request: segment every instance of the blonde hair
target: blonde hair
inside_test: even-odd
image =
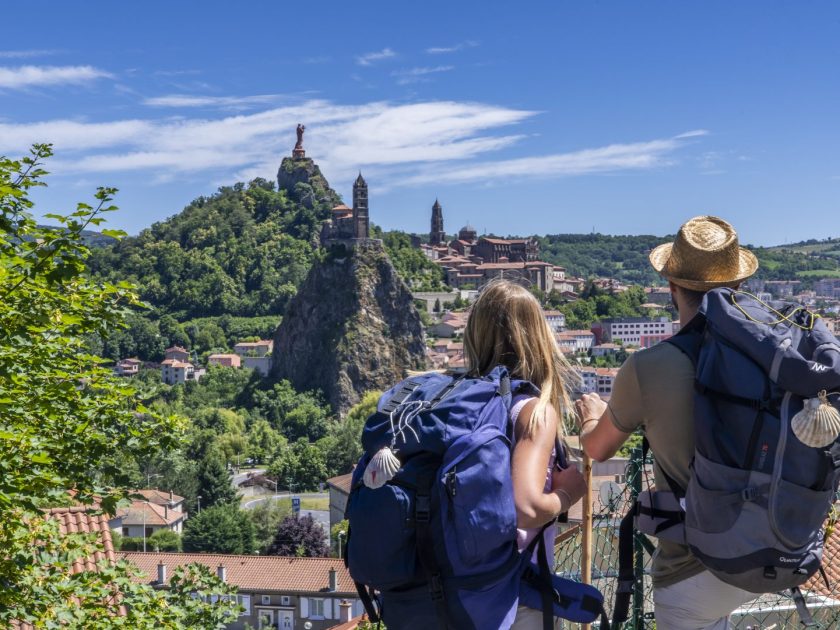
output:
[[[545,422],[548,406],[552,404],[561,418],[557,433],[562,435],[562,416],[572,409],[568,385],[571,380],[571,367],[560,351],[538,301],[525,287],[506,280],[497,280],[487,284],[472,307],[464,335],[464,349],[470,375],[475,376],[485,375],[498,365],[506,365],[512,377],[530,381],[541,389],[539,401],[524,431],[526,437],[532,437],[540,423]]]

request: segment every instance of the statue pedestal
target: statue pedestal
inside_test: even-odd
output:
[[[293,159],[304,159],[305,157],[305,150],[303,149],[294,149],[292,155]]]

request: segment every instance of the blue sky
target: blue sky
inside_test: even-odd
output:
[[[35,140],[55,143],[49,188],[36,193],[41,212],[61,211],[89,198],[97,185],[118,186],[120,211],[109,222],[133,234],[222,185],[259,176],[274,178],[282,156],[290,154],[298,121],[307,125],[305,147],[346,200],[356,172],[361,169],[370,186],[372,220],[389,230],[428,231],[431,203],[440,198],[448,232],[468,222],[498,234],[582,232],[667,234],[692,215],[714,213],[733,221],[746,243],[771,244],[840,235],[840,5],[829,2],[376,2],[242,2],[46,3],[5,5],[0,57],[0,154],[19,155]]]

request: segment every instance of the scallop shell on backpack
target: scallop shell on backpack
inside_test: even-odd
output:
[[[365,469],[363,476],[363,481],[366,486],[372,489],[376,489],[381,487],[395,476],[401,465],[400,461],[389,447],[382,447],[371,459]]]
[[[828,446],[840,436],[840,412],[828,402],[824,395],[806,400],[803,409],[792,418],[791,427],[793,432],[800,441],[808,446],[819,448]]]

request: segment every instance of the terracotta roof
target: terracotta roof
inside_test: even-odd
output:
[[[483,263],[477,266],[478,271],[479,270],[506,269],[525,269],[525,263],[521,262],[507,262],[505,263]]]
[[[177,504],[184,501],[184,497],[156,489],[141,489],[133,491],[133,494],[139,494],[152,503],[159,505],[169,505],[172,503]]]
[[[548,267],[552,266],[551,263],[546,262],[542,261],[530,261],[525,263],[526,267]]]
[[[349,473],[344,475],[334,477],[327,480],[327,485],[334,487],[338,490],[349,495],[351,487],[352,473]]]
[[[167,359],[160,363],[163,366],[170,366],[174,368],[180,368],[193,367],[192,363],[182,362],[175,359]]]
[[[590,330],[577,329],[575,330],[567,330],[557,334],[559,335],[582,336],[595,336]]]
[[[90,508],[83,506],[53,508],[47,511],[48,518],[59,521],[60,534],[89,533],[98,533],[104,549],[103,553],[98,551],[92,556],[78,559],[73,565],[74,573],[85,571],[95,571],[99,562],[103,560],[115,563],[115,555],[107,515],[91,513]]]
[[[126,358],[119,361],[119,364],[142,364],[143,362],[142,360],[135,358]]]
[[[331,626],[326,630],[356,630],[361,622],[367,621],[367,617],[366,613],[356,617],[347,622],[344,622],[338,625]]]
[[[103,561],[115,563],[116,559],[107,516],[102,514],[93,514],[87,506],[74,506],[73,507],[53,508],[46,511],[47,518],[59,521],[59,530],[62,535],[79,533],[84,534],[97,533],[104,551],[96,551],[93,555],[78,559],[73,563],[72,570],[73,574],[89,571],[97,571],[99,563]],[[12,619],[11,628],[15,630],[33,630],[35,626]],[[118,615],[125,616],[125,610],[121,605],[118,610]]]
[[[240,342],[234,345],[236,347],[257,347],[264,346],[273,345],[273,340],[260,340],[256,342]]]
[[[168,348],[164,351],[167,352],[176,351],[181,352],[188,353],[187,349],[180,346],[174,346],[169,348]]]
[[[610,376],[614,377],[618,374],[619,368],[595,368],[596,374],[600,376]]]
[[[148,576],[137,581],[153,584],[157,579],[157,567],[160,562],[167,567],[168,579],[176,567],[194,563],[203,564],[215,572],[220,565],[226,567],[226,581],[244,591],[295,593],[310,593],[327,592],[330,568],[337,571],[337,587],[336,595],[356,598],[358,595],[351,577],[343,561],[333,558],[233,555],[184,553],[122,552],[118,555],[134,564]]]
[[[170,510],[167,511],[164,506],[144,501],[133,501],[130,506],[118,509],[115,516],[122,519],[122,525],[168,526],[185,518],[186,514],[182,511]]]
[[[352,211],[352,208],[351,208],[344,204],[340,204],[338,205],[333,207],[332,210],[334,212],[341,212]]]

